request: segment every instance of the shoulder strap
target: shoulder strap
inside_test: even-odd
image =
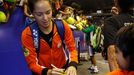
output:
[[[54,19],[55,22],[57,27],[57,30],[59,34],[62,41],[62,45],[64,46],[65,52],[67,56],[67,58],[69,58],[69,53],[65,46],[64,39],[64,35],[65,31],[63,22],[61,21],[63,20],[58,19]],[[68,60],[69,59],[67,59],[67,60]]]
[[[31,18],[27,17],[26,18],[25,23],[25,27],[26,27],[31,24],[32,24],[33,20]]]
[[[58,32],[63,43],[64,39],[64,26],[62,20],[58,19],[54,19],[55,22],[57,27]]]
[[[30,24],[30,28],[32,33],[32,35],[34,42],[34,47],[36,48],[37,58],[38,56],[40,45],[40,41],[39,37],[40,39],[39,32],[39,31],[37,23],[35,21]]]

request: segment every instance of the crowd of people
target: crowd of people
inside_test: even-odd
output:
[[[101,51],[103,51],[105,59],[108,60],[110,72],[105,75],[134,75],[134,66],[133,62],[134,56],[133,46],[134,38],[134,13],[133,15],[134,9],[133,0],[114,0],[114,5],[111,9],[112,16],[108,18],[104,21],[104,26],[96,26],[94,22],[92,17],[87,17],[81,13],[74,12],[77,10],[69,6],[66,6],[63,11],[59,9],[59,5],[57,8],[58,12],[54,18],[53,13],[53,0],[0,0],[0,57],[2,60],[0,63],[1,68],[0,71],[1,75],[7,75],[11,74],[16,75],[77,75],[78,63],[78,51],[76,47],[75,40],[73,34],[73,30],[82,31],[86,36],[86,43],[88,48],[89,55],[91,59],[91,65],[88,69],[93,73],[98,73],[99,71],[96,62],[95,56],[95,51],[98,51],[98,49],[105,49]],[[104,40],[104,45],[103,43]]]

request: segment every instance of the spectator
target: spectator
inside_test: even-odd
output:
[[[132,25],[128,25],[123,27],[118,31],[115,42],[115,47],[114,45],[115,49],[115,52],[117,60],[117,62],[120,68],[120,70],[115,70],[107,74],[108,75],[134,75],[134,49],[133,51],[134,47],[133,45],[134,39],[134,24],[130,24]]]

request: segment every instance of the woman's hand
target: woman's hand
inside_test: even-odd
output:
[[[74,66],[70,66],[70,68],[69,66],[65,72],[66,75],[77,75],[77,71],[75,67]]]
[[[65,69],[54,68],[50,70],[49,69],[47,75],[64,75],[65,71],[64,73]]]

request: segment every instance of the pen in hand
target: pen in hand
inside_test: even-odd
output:
[[[55,66],[56,65],[51,64],[52,68],[53,66],[53,71],[61,73],[61,75],[66,75],[64,71],[66,71],[64,69],[60,69]]]

